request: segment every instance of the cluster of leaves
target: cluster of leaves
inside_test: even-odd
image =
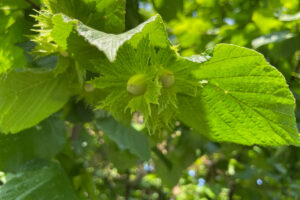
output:
[[[298,182],[286,174],[298,168],[296,148],[269,149],[256,146],[300,145],[294,112],[295,100],[286,82],[290,83],[295,95],[298,91],[298,74],[299,58],[297,45],[299,29],[298,4],[289,2],[279,3],[269,0],[268,4],[257,1],[246,2],[240,1],[180,1],[156,0],[150,1],[100,0],[68,0],[18,1],[0,0],[0,37],[4,42],[0,44],[0,158],[0,171],[4,172],[0,194],[1,199],[135,199],[195,199],[203,197],[209,199],[220,199],[245,197],[251,199],[276,197],[277,193],[256,193],[251,185],[267,182],[267,189],[279,186],[275,183],[282,180],[295,187],[287,187],[281,195],[298,198]],[[219,44],[221,41],[254,48],[262,52],[277,69],[265,60],[264,56],[256,51],[235,45]],[[218,144],[207,140],[219,142],[229,142],[253,146],[247,147],[238,145]],[[294,159],[288,163],[279,159],[283,155]],[[190,173],[182,176],[182,171],[189,167]],[[162,15],[155,14],[153,8]],[[265,161],[275,151],[275,155]],[[171,42],[180,44],[174,47]]]

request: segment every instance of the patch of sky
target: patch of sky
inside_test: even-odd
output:
[[[200,178],[198,180],[198,184],[196,184],[200,187],[204,186],[206,181],[204,180],[206,179]]]
[[[234,25],[235,24],[235,20],[231,18],[227,17],[226,16],[223,20],[226,24],[230,25]]]
[[[153,9],[153,5],[151,3],[147,2],[139,2],[139,8],[141,9],[145,9],[147,11],[151,11]]]

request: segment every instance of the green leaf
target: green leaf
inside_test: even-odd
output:
[[[25,166],[23,170],[15,174],[7,174],[7,181],[0,189],[0,199],[3,200],[32,200],[36,199],[51,200],[60,200],[64,199],[69,200],[76,200],[77,198],[71,184],[62,168],[61,168],[59,164],[52,162],[37,162],[33,162],[29,163]]]
[[[194,132],[184,130],[181,135],[182,136],[177,137],[171,141],[170,146],[174,146],[176,148],[168,150],[168,154],[164,155],[157,149],[155,151],[156,155],[153,159],[155,164],[155,172],[161,179],[164,185],[172,189],[177,183],[182,175],[183,170],[184,170],[195,161],[197,157],[196,153],[196,149],[201,147],[205,145],[204,140],[200,135]]]
[[[25,2],[19,4],[16,2],[9,2],[9,3],[5,1],[3,6],[1,6],[4,2],[0,2],[0,6],[0,7],[5,7],[7,11],[3,9],[0,10],[0,69],[0,74],[5,72],[12,68],[17,68],[24,67],[26,63],[26,59],[22,49],[15,44],[25,41],[24,35],[26,32],[26,26],[28,23],[24,18],[24,13],[20,10],[19,6],[22,7],[21,4],[26,4]]]
[[[119,123],[111,117],[107,118],[105,118],[98,120],[97,120],[96,124],[98,128],[102,130],[107,134],[110,139],[116,143],[117,143],[118,147],[122,150],[128,149],[130,152],[138,156],[140,159],[145,160],[149,160],[150,158],[150,149],[148,140],[147,136],[143,135],[142,133],[137,131],[131,127],[128,127],[123,125]]]
[[[125,27],[125,0],[58,0],[44,0],[45,4],[52,14],[62,13],[73,19],[79,20],[86,25],[102,31],[113,33],[119,33],[123,31]]]
[[[43,56],[56,53],[60,53],[64,56],[68,56],[70,54],[77,57],[77,55],[73,55],[73,49],[75,45],[75,52],[82,48],[81,52],[85,52],[85,46],[81,43],[77,41],[81,39],[76,32],[71,30],[76,28],[77,23],[82,23],[97,30],[112,33],[121,33],[125,26],[125,0],[63,0],[59,1],[55,0],[44,0],[46,8],[38,12],[38,15],[32,16],[39,22],[33,27],[37,27],[33,31],[40,33],[31,36],[31,40],[35,42],[36,46],[34,50],[35,55],[39,56]],[[78,57],[85,57],[85,55],[81,55]],[[87,54],[91,53],[90,49]]]
[[[69,36],[73,28],[73,24],[77,23],[76,22],[75,20],[68,19],[68,18],[61,14],[57,14],[59,15],[54,15],[52,18],[53,28],[51,32],[51,35],[56,44],[60,46],[64,50],[68,49],[67,48],[67,39]]]
[[[139,25],[142,21],[140,12],[139,7],[139,2],[135,0],[126,0],[126,7],[125,22],[126,30],[132,29],[133,28]]]
[[[105,137],[104,138],[105,143],[101,145],[101,151],[104,155],[103,156],[113,164],[118,170],[118,172],[122,172],[121,173],[125,172],[129,169],[135,166],[139,161],[138,157],[130,152],[129,150],[120,149],[116,143],[108,138],[109,136]]]
[[[0,134],[0,171],[16,171],[26,162],[35,158],[48,159],[52,158],[56,154],[61,150],[65,142],[66,132],[64,122],[55,118],[49,118],[41,123],[35,127],[28,129],[17,134],[11,135],[6,135]]]
[[[72,93],[71,86],[72,75],[69,73],[62,74],[55,77],[52,72],[45,72],[39,73],[31,71],[17,72],[13,71],[0,77],[0,111],[1,109],[0,118],[0,128],[2,132],[6,133],[10,132],[15,133],[35,125],[52,114],[58,111],[68,100]]]
[[[98,30],[101,30],[105,32],[112,33],[120,33],[124,31],[125,25],[125,12],[126,14],[125,8],[126,0],[104,0],[98,1],[100,0],[94,0],[96,3],[96,7],[97,13],[101,13],[96,17],[92,19],[93,23],[97,23],[101,24],[101,25]]]
[[[19,8],[17,9],[24,9],[28,7],[29,7],[30,4],[28,2],[24,1],[16,1],[4,0],[0,0],[0,6],[2,7],[6,6],[13,9]]]
[[[223,142],[231,142],[249,145],[258,144],[266,146],[289,145],[299,145],[300,142],[294,114],[295,102],[294,98],[288,87],[284,78],[279,72],[266,61],[262,55],[252,50],[233,45],[221,44],[215,47],[212,58],[208,61],[200,65],[199,69],[194,71],[194,75],[202,84],[202,89],[200,89],[196,98],[192,98],[184,96],[179,96],[180,108],[180,113],[178,116],[182,121],[194,129],[216,141]]]
[[[135,45],[144,37],[148,35],[152,45],[164,47],[168,45],[169,43],[161,17],[159,15],[155,15],[155,16],[149,19],[135,28],[128,31],[124,33],[118,35],[110,34],[98,31],[83,24],[79,24],[77,28],[78,33],[83,37],[91,44],[97,47],[101,51],[105,54],[110,61],[114,61],[116,57],[118,51],[121,46],[127,41],[134,45]]]
[[[99,142],[95,136],[90,134],[87,130],[87,129],[78,125],[79,123],[74,126],[73,131],[75,127],[78,131],[75,136],[72,136],[71,145],[72,151],[76,154],[82,157],[88,157],[93,154],[98,150],[96,148],[98,144],[99,146]]]
[[[182,0],[153,0],[153,4],[156,10],[160,13],[163,18],[163,19],[168,21],[173,19],[177,17],[177,14],[182,12],[183,11],[184,1]]]

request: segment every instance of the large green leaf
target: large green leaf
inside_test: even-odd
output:
[[[252,50],[233,45],[221,44],[215,47],[212,58],[208,61],[201,64],[198,70],[194,71],[194,75],[203,85],[196,98],[192,98],[184,96],[179,97],[180,105],[180,113],[179,118],[191,127],[217,141],[233,142],[248,145],[256,144],[265,145],[288,145],[290,144],[299,145],[300,141],[294,115],[295,101],[283,76],[273,67],[266,61],[262,55]]]
[[[77,28],[78,33],[82,36],[91,44],[95,46],[107,56],[110,61],[114,61],[116,57],[118,50],[124,43],[128,41],[134,45],[136,45],[143,37],[148,36],[151,43],[156,46],[167,46],[169,43],[163,23],[161,17],[158,15],[156,15],[146,21],[135,28],[128,31],[124,33],[117,35],[105,33],[94,29],[87,26],[83,24],[79,24]]]
[[[2,132],[7,133],[9,132],[14,133],[35,125],[60,109],[68,100],[71,94],[70,86],[72,74],[66,73],[54,77],[53,72],[50,72],[37,73],[32,71],[18,72],[13,71],[0,77],[0,128]]]
[[[107,134],[110,139],[116,143],[121,150],[123,150],[127,149],[132,153],[138,156],[141,160],[146,160],[150,159],[150,149],[148,140],[147,136],[146,136],[132,128],[133,127],[128,127],[121,124],[111,117],[107,117],[109,118],[105,118],[97,120],[96,124],[98,128],[102,130]]]
[[[77,198],[71,184],[62,168],[61,168],[59,164],[50,162],[42,162],[33,162],[29,163],[25,166],[23,170],[15,174],[7,174],[7,181],[0,189],[0,200],[33,200],[37,199],[44,200],[76,200]]]
[[[25,130],[18,134],[8,135],[0,134],[0,171],[15,171],[19,169],[26,162],[33,159],[38,158],[50,159],[57,153],[61,150],[65,142],[65,134],[66,132],[64,122],[55,118],[49,118],[38,125],[30,129]]]

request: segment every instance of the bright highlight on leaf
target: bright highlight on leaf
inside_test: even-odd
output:
[[[159,15],[155,15],[146,21],[135,28],[128,31],[124,33],[118,35],[110,34],[93,29],[89,27],[84,24],[80,23],[77,28],[77,32],[83,37],[91,44],[95,46],[106,55],[109,60],[113,62],[115,60],[117,53],[119,49],[124,43],[128,42],[135,46],[136,46],[139,41],[146,36],[149,37],[149,42],[156,46],[165,47],[171,43],[168,40],[162,20]]]

